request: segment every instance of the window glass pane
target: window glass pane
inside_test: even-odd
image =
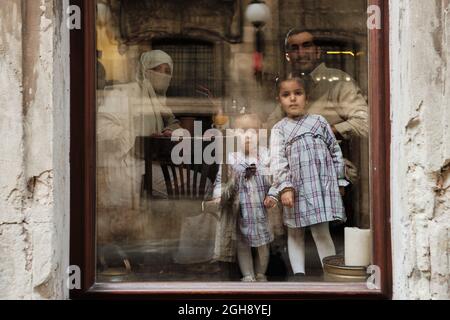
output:
[[[280,1],[270,0],[249,6],[249,1],[109,0],[97,0],[97,193],[96,197],[97,255],[97,280],[102,282],[233,281],[365,281],[365,267],[371,263],[369,176],[368,53],[366,18],[367,1],[301,0]],[[252,10],[265,12],[266,17],[251,23]]]

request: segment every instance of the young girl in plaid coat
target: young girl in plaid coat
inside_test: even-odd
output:
[[[277,203],[277,191],[271,187],[272,179],[270,175],[269,154],[267,149],[258,146],[258,139],[257,132],[260,123],[256,115],[247,114],[238,117],[235,122],[237,128],[243,130],[236,136],[239,140],[239,151],[230,153],[227,162],[228,166],[226,188],[222,178],[221,169],[214,184],[214,193],[213,197],[222,203],[229,201],[236,201],[238,210],[237,217],[235,239],[237,243],[237,256],[240,269],[243,276],[241,280],[247,282],[267,280],[265,275],[269,261],[269,244],[274,240],[273,227],[269,221],[268,208],[274,207]],[[224,192],[225,188],[232,191]]]
[[[344,178],[344,163],[341,150],[329,124],[322,116],[309,114],[305,110],[307,100],[304,82],[299,78],[292,77],[277,82],[278,100],[287,116],[274,126],[271,133],[271,172],[274,178],[274,187],[278,188],[283,208],[283,221],[288,230],[288,249],[290,262],[295,275],[305,275],[305,246],[304,231],[306,227],[310,227],[321,260],[326,257],[336,254],[334,244],[329,231],[329,221],[346,220],[345,213],[339,187],[348,184]]]

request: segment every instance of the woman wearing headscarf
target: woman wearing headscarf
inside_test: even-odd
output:
[[[135,219],[126,218],[126,213],[140,212],[143,207],[141,192],[142,177],[145,171],[144,159],[136,153],[135,146],[136,138],[142,136],[170,136],[172,132],[180,127],[172,112],[166,106],[166,92],[169,86],[173,72],[173,63],[171,57],[163,51],[153,49],[153,51],[142,53],[137,73],[136,82],[124,84],[120,84],[105,88],[103,104],[99,106],[97,121],[97,201],[99,212],[104,209],[110,217],[111,212],[117,212],[123,219],[124,228]],[[153,169],[153,181],[163,178],[160,167],[155,165]],[[120,228],[121,222],[114,226]],[[157,189],[158,183],[153,184]]]

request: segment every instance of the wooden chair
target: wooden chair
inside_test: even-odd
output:
[[[143,137],[145,165],[145,171],[143,188],[149,198],[154,198],[153,190],[152,167],[153,163],[159,163],[162,170],[167,192],[169,199],[184,199],[203,200],[206,190],[207,182],[213,183],[217,174],[219,166],[218,164],[209,165],[204,163],[200,164],[187,164],[175,165],[171,159],[172,148],[179,142],[173,141],[169,138],[163,137]],[[202,153],[204,149],[211,141],[202,141]],[[190,138],[192,145],[192,150],[194,150],[193,146],[195,138]],[[190,163],[194,162],[193,155]]]

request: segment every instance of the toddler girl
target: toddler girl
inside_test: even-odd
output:
[[[239,151],[228,154],[228,180],[226,184],[231,192],[220,190],[225,185],[222,179],[222,169],[218,174],[215,184],[213,197],[222,203],[234,199],[237,203],[237,230],[236,234],[238,263],[243,276],[241,280],[247,282],[267,280],[265,275],[269,261],[269,245],[274,239],[272,228],[269,222],[268,209],[274,207],[277,203],[277,192],[271,188],[271,181],[268,150],[262,147],[258,148],[257,130],[259,129],[259,121],[256,115],[247,114],[235,119],[236,127],[242,130],[237,136],[239,143]]]

